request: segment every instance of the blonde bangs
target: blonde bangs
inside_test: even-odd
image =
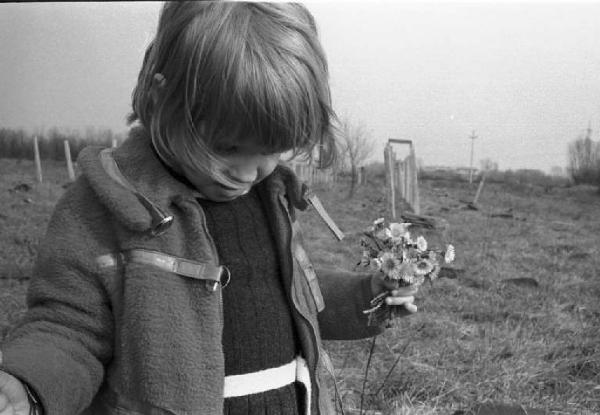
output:
[[[291,151],[309,153],[329,128],[331,112],[325,57],[314,35],[314,28],[306,21],[288,19],[271,5],[235,3],[226,14],[218,15],[224,19],[218,26],[219,30],[209,33],[203,31],[203,40],[191,29],[187,40],[195,43],[193,48],[196,52],[189,63],[185,84],[187,121],[196,125],[203,124],[206,143],[210,146],[223,137],[232,137],[242,140],[249,140],[272,152]],[[287,27],[281,24],[282,19],[289,24],[294,23],[295,27]]]

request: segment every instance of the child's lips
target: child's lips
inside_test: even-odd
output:
[[[230,191],[236,191],[240,189],[239,187],[233,187],[225,185],[221,183],[217,183],[218,186],[225,190]]]
[[[218,183],[218,187],[221,188],[222,192],[228,196],[232,197],[236,197],[241,196],[249,192],[251,186],[235,187],[231,187]]]
[[[227,191],[232,192],[242,192],[247,193],[252,186],[256,183],[256,181],[246,182],[248,181],[242,182],[237,182],[240,184],[232,185],[226,184],[216,181],[215,184],[219,187]]]

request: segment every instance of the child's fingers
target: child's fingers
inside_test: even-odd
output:
[[[26,391],[22,383],[15,377],[5,372],[0,371],[0,415],[15,415],[28,414],[29,410],[29,405]]]
[[[414,313],[417,311],[417,307],[414,303],[414,296],[407,296],[393,297],[386,297],[386,302],[388,305],[399,306],[403,306],[410,313]]]
[[[0,415],[4,415],[4,411],[8,409],[8,399],[1,391],[0,394]]]
[[[392,290],[391,294],[395,297],[400,297],[411,296],[417,293],[418,291],[418,287],[416,286],[411,286],[402,287]]]
[[[417,306],[415,304],[411,303],[407,303],[406,305],[405,303],[405,308],[411,313],[416,313],[417,311]]]
[[[412,303],[414,303],[414,296],[402,296],[396,297],[392,296],[386,298],[386,303],[389,305],[394,305],[398,306],[399,305],[404,305]]]

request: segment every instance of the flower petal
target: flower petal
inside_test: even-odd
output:
[[[453,246],[454,245],[449,244],[447,247],[444,257],[445,264],[446,263],[450,263],[454,261],[455,257],[455,250]]]
[[[426,251],[428,245],[426,240],[423,236],[419,236],[416,241],[417,249],[422,252]]]

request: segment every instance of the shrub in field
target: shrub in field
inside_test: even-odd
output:
[[[537,188],[546,192],[555,187],[567,187],[571,182],[568,178],[548,175],[540,170],[532,169],[519,169],[517,170],[510,170],[503,172],[503,182],[514,187],[523,187],[529,191],[533,188]]]
[[[469,181],[464,176],[457,172],[451,170],[439,169],[437,170],[420,170],[418,175],[419,179],[426,180],[443,180],[457,182],[462,182]]]
[[[375,181],[380,182],[384,182],[384,178],[386,173],[384,163],[378,162],[374,162],[365,166],[367,177],[371,178]]]

